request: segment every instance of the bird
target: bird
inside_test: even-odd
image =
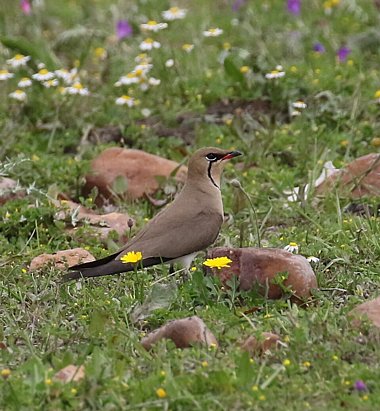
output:
[[[197,150],[189,159],[187,176],[184,186],[176,198],[153,218],[131,239],[117,252],[101,259],[69,267],[69,272],[62,277],[64,282],[81,278],[105,276],[133,271],[137,268],[144,268],[163,263],[169,263],[172,269],[174,263],[180,263],[187,271],[196,255],[215,242],[224,219],[223,205],[220,187],[222,171],[227,161],[241,155],[241,152],[212,147],[205,147]],[[136,264],[123,262],[122,258],[131,252],[141,253],[141,260]]]

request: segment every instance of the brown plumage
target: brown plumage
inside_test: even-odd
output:
[[[105,276],[134,270],[135,265],[123,263],[120,258],[131,251],[142,253],[143,258],[139,265],[145,267],[167,262],[172,263],[178,261],[189,267],[196,253],[206,248],[214,242],[218,234],[223,221],[223,207],[220,189],[220,181],[225,161],[242,154],[240,152],[224,150],[217,148],[210,147],[197,150],[189,160],[187,180],[182,190],[175,200],[161,211],[149,222],[124,246],[117,253],[96,261],[75,266],[70,268],[71,271],[64,276],[64,281],[86,277]]]

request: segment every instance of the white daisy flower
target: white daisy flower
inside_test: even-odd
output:
[[[76,82],[71,86],[66,88],[66,91],[68,94],[85,96],[90,94],[89,90],[83,86],[80,82]]]
[[[116,86],[123,85],[128,85],[135,84],[139,82],[139,78],[138,77],[135,73],[131,72],[121,77],[120,78],[117,83],[115,83]]]
[[[158,86],[161,82],[161,80],[159,79],[153,78],[155,77],[150,77],[148,81],[151,86]]]
[[[307,104],[301,100],[297,100],[297,101],[292,103],[292,105],[294,108],[301,109],[305,109],[307,106]]]
[[[53,79],[43,82],[42,83],[45,88],[47,88],[56,87],[59,83],[60,82],[56,79]]]
[[[12,58],[7,60],[7,64],[11,65],[12,68],[17,68],[23,66],[27,65],[25,64],[32,58],[29,56],[25,56],[21,54],[17,54]]]
[[[194,48],[194,44],[189,44],[187,43],[182,45],[182,49],[188,53],[190,53]]]
[[[314,256],[310,256],[306,259],[311,263],[319,263],[320,259]]]
[[[21,101],[25,101],[27,97],[26,93],[22,90],[21,90],[18,89],[13,92],[9,94],[9,98],[10,97],[16,100]]]
[[[222,33],[223,35],[223,30],[219,28],[211,28],[203,32],[203,35],[206,37],[216,37],[221,35]]]
[[[70,70],[70,71],[66,69],[61,69],[55,70],[55,74],[58,78],[63,80],[64,82],[65,83],[69,85],[73,83],[73,82],[77,76],[78,72],[76,68],[74,68]]]
[[[171,7],[170,9],[166,10],[161,13],[163,18],[168,21],[174,21],[172,20],[182,19],[186,17],[187,11],[186,9],[181,9],[178,7]]]
[[[144,62],[142,63],[137,65],[132,72],[136,74],[136,75],[140,75],[148,73],[153,67],[153,65],[148,63],[144,63]]]
[[[54,77],[54,73],[50,72],[45,68],[41,69],[40,68],[39,72],[32,75],[32,78],[38,81],[46,81],[50,80]]]
[[[142,63],[147,64],[145,63],[150,63],[152,59],[145,53],[140,53],[139,55],[135,57],[135,62],[138,63]]]
[[[269,73],[265,74],[265,77],[268,79],[276,79],[281,78],[285,76],[285,71],[280,71],[276,69],[274,70],[273,70]],[[282,66],[278,66],[276,67],[280,67]]]
[[[23,88],[29,87],[33,84],[32,83],[31,79],[27,77],[23,77],[18,83],[18,87]]]
[[[135,99],[127,95],[123,95],[115,100],[115,103],[118,105],[126,105],[129,107],[133,107],[135,104]]]
[[[153,20],[151,20],[146,23],[141,24],[140,26],[141,30],[146,31],[150,31],[157,32],[164,29],[168,27],[168,24],[166,23],[159,23]]]
[[[170,68],[174,66],[174,61],[173,59],[169,59],[165,62],[165,66],[168,68]]]
[[[147,118],[148,117],[151,115],[151,110],[147,108],[143,108],[141,111],[142,115]]]
[[[141,77],[139,82],[140,88],[143,91],[145,91],[149,89],[149,84],[150,86],[148,79],[145,77]]]
[[[289,252],[297,254],[299,250],[299,247],[297,243],[295,242],[291,242],[286,246],[284,247],[284,251],[285,250]]]
[[[151,38],[148,38],[146,39],[140,43],[139,48],[144,51],[146,51],[151,50],[155,48],[156,49],[161,47],[161,44]]]
[[[14,74],[9,72],[9,71],[5,69],[1,69],[3,70],[0,70],[0,80],[6,80],[11,78],[14,77]]]
[[[39,64],[38,62],[37,68],[40,70],[47,67],[46,66],[44,63],[40,62]]]

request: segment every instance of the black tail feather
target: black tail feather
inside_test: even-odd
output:
[[[115,260],[115,257],[120,253],[95,261],[74,266],[69,268],[74,270],[64,275],[62,281],[65,282],[73,280],[77,280],[81,278],[85,278],[103,276],[118,274],[126,272],[134,271],[136,267],[136,264],[127,263],[123,263],[119,260]],[[144,268],[173,260],[171,258],[151,257],[143,260],[137,263],[137,269]]]

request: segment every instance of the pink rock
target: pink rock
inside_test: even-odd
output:
[[[26,193],[25,194],[25,190],[20,189],[17,189],[18,185],[17,181],[14,180],[6,177],[0,177],[0,205],[4,205],[7,201],[24,197]]]
[[[64,270],[71,266],[82,263],[90,262],[95,260],[93,255],[87,251],[81,248],[77,248],[73,249],[60,251],[54,254],[42,254],[36,257],[32,260],[29,268],[29,272],[44,268],[48,265],[53,265],[56,269]]]
[[[375,328],[380,329],[380,296],[374,299],[361,304],[356,307],[348,314],[353,317],[353,326],[360,327],[362,319],[367,319],[372,323]]]
[[[141,342],[144,348],[148,350],[157,342],[162,339],[171,339],[178,348],[185,348],[195,344],[203,344],[207,346],[213,345],[217,347],[218,343],[215,337],[205,324],[202,319],[196,316],[171,321],[144,337]]]
[[[207,258],[213,258],[225,256],[232,260],[230,267],[206,269],[207,271],[219,277],[224,285],[235,275],[239,278],[241,290],[249,290],[257,286],[260,292],[272,299],[282,298],[283,292],[279,286],[272,283],[277,274],[284,273],[288,274],[287,278],[283,281],[283,286],[291,288],[294,296],[303,299],[307,298],[311,296],[311,290],[317,288],[317,282],[316,277],[308,261],[302,256],[293,254],[282,249],[264,248],[238,248],[218,247],[208,251]]]
[[[175,179],[179,182],[184,182],[188,168],[181,166],[176,162],[138,150],[114,147],[105,150],[96,158],[92,161],[90,173],[86,177],[86,184],[84,190],[85,195],[88,195],[93,187],[97,187],[99,191],[99,195],[97,199],[97,204],[101,203],[102,199],[108,199],[112,197],[112,192],[114,183],[117,178],[125,178],[126,182],[126,191],[122,196],[129,199],[137,199],[144,196],[145,193],[152,194],[159,188],[159,183],[156,177],[168,177],[178,168],[175,174]]]
[[[380,154],[372,153],[367,155],[357,158],[342,169],[332,175],[316,188],[316,194],[321,195],[325,195],[333,189],[336,187],[341,195],[347,195],[356,199],[365,196],[380,196]]]
[[[131,219],[128,214],[114,212],[101,215],[95,213],[94,211],[90,210],[83,206],[74,202],[66,200],[54,200],[53,203],[56,207],[60,208],[60,210],[55,217],[58,220],[69,220],[70,222],[71,215],[75,214],[75,220],[77,225],[86,221],[102,242],[106,242],[109,235],[112,231],[116,231],[121,242],[126,242],[128,238],[126,234],[128,230],[128,221]],[[68,228],[68,231],[75,232],[76,228]]]
[[[263,332],[259,339],[255,336],[251,336],[246,339],[241,346],[241,349],[248,352],[252,355],[258,354],[262,354],[271,349],[272,348],[277,348],[281,342],[280,337],[276,334],[268,332]]]
[[[85,374],[83,365],[79,366],[76,366],[72,364],[70,364],[57,372],[54,376],[54,378],[61,381],[65,383],[71,382],[75,382],[79,381],[85,377]]]

